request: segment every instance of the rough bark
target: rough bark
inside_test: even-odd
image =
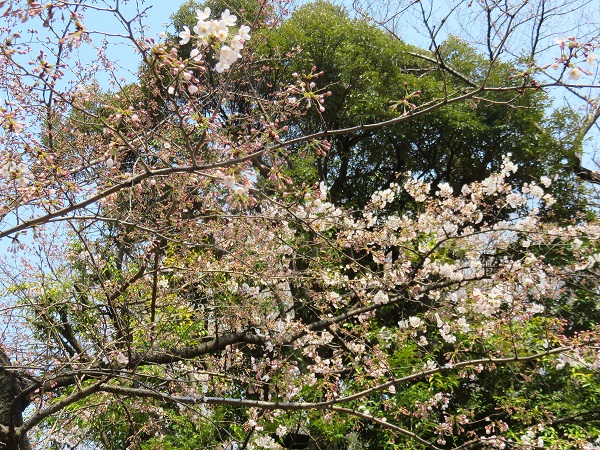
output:
[[[23,425],[23,412],[27,405],[27,399],[17,398],[22,389],[23,382],[20,378],[18,372],[11,369],[12,365],[8,357],[2,348],[0,348],[0,423],[3,427],[3,433],[0,433],[0,449],[11,450],[30,450],[29,440],[24,432],[22,436],[20,427]]]
[[[576,175],[581,179],[595,184],[600,184],[600,175],[598,172],[590,170],[580,165],[577,169]]]

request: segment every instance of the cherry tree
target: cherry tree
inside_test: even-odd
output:
[[[301,185],[284,171],[290,151],[300,146],[307,155],[327,153],[331,136],[390,126],[497,88],[517,92],[545,86],[534,77],[555,63],[563,75],[545,87],[584,75],[582,66],[593,63],[595,43],[569,38],[556,44],[562,56],[494,87],[486,81],[420,105],[416,94],[396,104],[396,116],[389,121],[286,138],[291,120],[327,108],[328,90],[318,90],[319,68],[311,67],[266,92],[261,85],[266,67],[257,45],[280,22],[285,4],[258,2],[252,22],[238,19],[244,11],[198,9],[195,26],[178,29],[174,40],[144,36],[144,10],[127,15],[127,5],[72,2],[5,4],[2,52],[2,151],[0,155],[0,236],[7,250],[2,263],[2,316],[0,440],[6,449],[53,448],[319,448],[374,446],[384,448],[594,448],[598,447],[599,335],[597,306],[600,226],[591,214],[552,221],[554,177],[550,174],[517,187],[510,179],[520,168],[505,154],[500,170],[457,191],[445,182],[433,187],[413,173],[398,173],[394,182],[372,194],[363,211],[349,210],[330,202],[327,184]],[[112,38],[125,42],[142,60],[137,84],[122,82],[109,51]],[[92,31],[89,17],[112,18],[121,30]],[[453,77],[462,77],[433,53],[427,57]],[[589,119],[579,131],[581,144],[595,120]],[[408,196],[415,207],[400,209],[396,200]],[[94,64],[83,63],[79,57],[94,51]],[[108,73],[107,87],[97,81]]]

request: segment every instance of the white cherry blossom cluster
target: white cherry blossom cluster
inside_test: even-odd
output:
[[[236,184],[236,180],[235,176],[231,175],[226,175],[218,174],[222,176],[222,183],[228,188],[238,195],[242,195],[246,193],[250,190],[250,186],[246,185]]]
[[[510,296],[505,294],[500,288],[495,287],[488,291],[483,291],[478,288],[473,289],[472,296],[474,303],[472,306],[472,311],[477,314],[480,314],[488,318],[493,316],[504,303],[509,303],[510,299]]]
[[[446,264],[434,263],[431,265],[431,269],[432,269],[438,273],[441,277],[449,279],[455,281],[463,281],[464,275],[458,267],[457,265],[453,264]]]
[[[0,175],[1,177],[9,179],[14,176],[17,186],[22,188],[26,187],[30,185],[32,176],[29,172],[29,168],[26,164],[22,162],[18,164],[14,160],[9,160],[0,167]]]
[[[532,429],[530,429],[520,437],[523,446],[528,449],[531,448],[544,448],[544,441],[542,437],[536,437],[536,432]]]
[[[447,198],[452,196],[453,194],[453,190],[451,186],[447,183],[444,182],[439,184],[439,187],[438,185],[439,191],[435,194],[443,198]]]
[[[318,231],[324,231],[330,229],[338,223],[338,221],[344,217],[343,211],[341,209],[337,208],[331,203],[320,199],[307,198],[305,205],[299,205],[295,213],[298,218],[309,220],[312,228]]]
[[[429,183],[426,183],[411,177],[411,173],[409,171],[408,175],[409,177],[403,186],[406,192],[414,198],[418,202],[422,202],[426,201],[429,196],[431,187]]]
[[[522,192],[531,196],[536,199],[543,200],[548,207],[553,205],[555,202],[555,200],[551,194],[545,194],[543,188],[533,183],[531,184],[525,183],[522,189]],[[546,176],[541,178],[547,178],[541,181],[548,187],[550,184],[549,180]]]
[[[410,329],[416,329],[421,327],[425,325],[425,322],[420,318],[416,316],[412,316],[408,318],[410,319],[405,319],[398,321],[398,325],[399,329],[403,330]],[[416,336],[416,332],[414,335]]]
[[[525,206],[527,202],[527,198],[520,194],[516,193],[512,193],[508,195],[507,195],[506,199],[507,203],[511,208],[515,209],[521,206]]]
[[[219,74],[229,69],[237,59],[241,58],[241,51],[246,41],[250,39],[250,27],[246,25],[242,25],[239,29],[237,34],[232,37],[226,45],[225,42],[230,34],[229,27],[234,27],[238,18],[227,9],[221,14],[221,20],[209,19],[211,12],[210,8],[206,7],[203,11],[197,10],[197,16],[198,22],[192,29],[203,47],[207,42],[214,43],[222,43],[219,49],[219,61],[215,67],[215,69]],[[179,34],[181,46],[187,44],[193,37],[192,33],[188,27],[184,25],[184,30]],[[190,56],[194,59],[199,57],[200,50],[196,48],[191,51]]]
[[[386,304],[390,301],[389,300],[388,294],[380,290],[375,295],[372,301],[376,304]]]
[[[276,449],[281,448],[275,441],[272,437],[265,435],[260,435],[262,436],[257,436],[254,440],[254,444],[251,448],[270,449]],[[257,428],[256,426],[255,429]]]
[[[440,317],[438,313],[436,313],[435,316],[438,328],[441,336],[444,341],[451,344],[456,342],[456,336],[451,333],[451,328],[449,324],[444,322]]]
[[[389,188],[384,190],[375,192],[372,196],[371,199],[372,206],[377,209],[382,209],[386,207],[386,205],[391,203],[394,201],[395,197],[400,190],[400,187],[395,183],[391,183]]]

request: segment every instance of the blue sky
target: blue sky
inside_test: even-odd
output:
[[[176,11],[182,2],[164,1],[151,1],[141,4],[137,1],[121,1],[121,10],[126,19],[130,19],[136,16],[138,7],[142,10],[146,10],[143,23],[147,28],[144,35],[157,39],[160,32],[165,31],[171,14]],[[127,83],[135,82],[137,78],[136,73],[141,59],[128,44],[121,38],[108,38],[107,52],[110,59],[117,63],[119,67],[117,71],[118,77],[124,77]],[[111,12],[87,11],[84,15],[83,23],[87,30],[108,32],[116,34],[123,32],[123,27]],[[92,45],[82,44],[73,54],[74,59],[85,65],[94,64],[97,53],[93,46],[101,43],[101,37],[94,33]],[[49,34],[48,30],[38,25],[37,20],[25,23],[26,28],[30,30],[22,34],[23,41],[29,41],[35,38],[42,42],[47,38],[55,42],[56,38]],[[0,240],[0,254],[16,262],[20,256],[16,253],[10,253],[8,250],[14,242],[9,238]],[[105,72],[98,72],[96,78],[102,90],[109,87],[108,82],[112,75]],[[77,84],[78,71],[71,69],[66,69],[66,78],[62,81],[66,84]],[[15,224],[15,217],[10,214],[2,219],[2,228],[6,228]],[[27,245],[32,244],[31,233],[19,236],[19,241]],[[22,56],[23,62],[30,60],[35,60],[38,54],[37,50]],[[114,7],[115,1],[110,1],[105,3],[97,3],[97,7]],[[68,30],[73,31],[73,23]],[[39,48],[45,48],[40,43]],[[28,215],[25,210],[20,211]],[[67,61],[72,64],[73,60]],[[38,48],[38,44],[33,47]]]
[[[184,1],[147,1],[143,3],[136,1],[130,1],[120,5],[120,11],[126,19],[130,20],[137,16],[140,11],[144,14],[142,20],[144,27],[144,36],[158,40],[161,32],[166,31],[175,32],[175,30],[166,28],[170,22],[170,17]],[[139,66],[140,58],[136,55],[130,44],[118,37],[107,37],[108,44],[107,51],[109,58],[121,68],[118,72],[119,76],[125,77],[128,82],[134,82],[137,78],[135,74]],[[89,10],[84,13],[84,25],[91,34],[94,44],[98,45],[103,37],[92,32],[96,31],[119,34],[124,32],[124,27],[112,13]],[[92,63],[95,53],[89,46],[83,45],[78,53],[81,60]],[[139,35],[140,26],[137,20],[133,25],[136,35]],[[100,75],[98,80],[101,87],[105,87],[106,80]],[[115,1],[106,2],[112,7]]]

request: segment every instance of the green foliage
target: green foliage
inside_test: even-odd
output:
[[[568,140],[563,139],[557,129],[565,126],[566,115],[554,115],[551,120],[544,115],[550,101],[543,91],[506,89],[479,94],[467,99],[446,105],[397,125],[372,131],[359,131],[354,134],[330,137],[331,150],[314,164],[312,174],[307,173],[305,163],[290,159],[289,174],[309,184],[324,178],[329,182],[332,201],[352,206],[362,207],[375,190],[386,187],[400,172],[413,171],[434,185],[447,181],[457,192],[465,184],[481,179],[500,168],[502,156],[511,153],[513,161],[521,166],[514,181],[530,182],[544,175],[558,174],[559,182],[554,192],[561,206],[559,213],[572,218],[577,210]],[[353,18],[342,8],[321,0],[299,7],[277,31],[269,34],[262,48],[267,60],[272,60],[267,86],[291,79],[292,72],[307,73],[312,65],[324,74],[313,80],[317,89],[330,91],[333,95],[326,97],[324,113],[312,110],[310,116],[294,123],[287,137],[384,121],[412,112],[413,107],[440,102],[447,94],[451,100],[474,89],[463,78],[441,73],[429,62],[414,55],[435,58],[430,52],[410,46],[363,20]],[[511,68],[509,63],[495,63],[491,68],[486,59],[458,38],[452,36],[438,48],[443,62],[473,82],[510,87]]]

